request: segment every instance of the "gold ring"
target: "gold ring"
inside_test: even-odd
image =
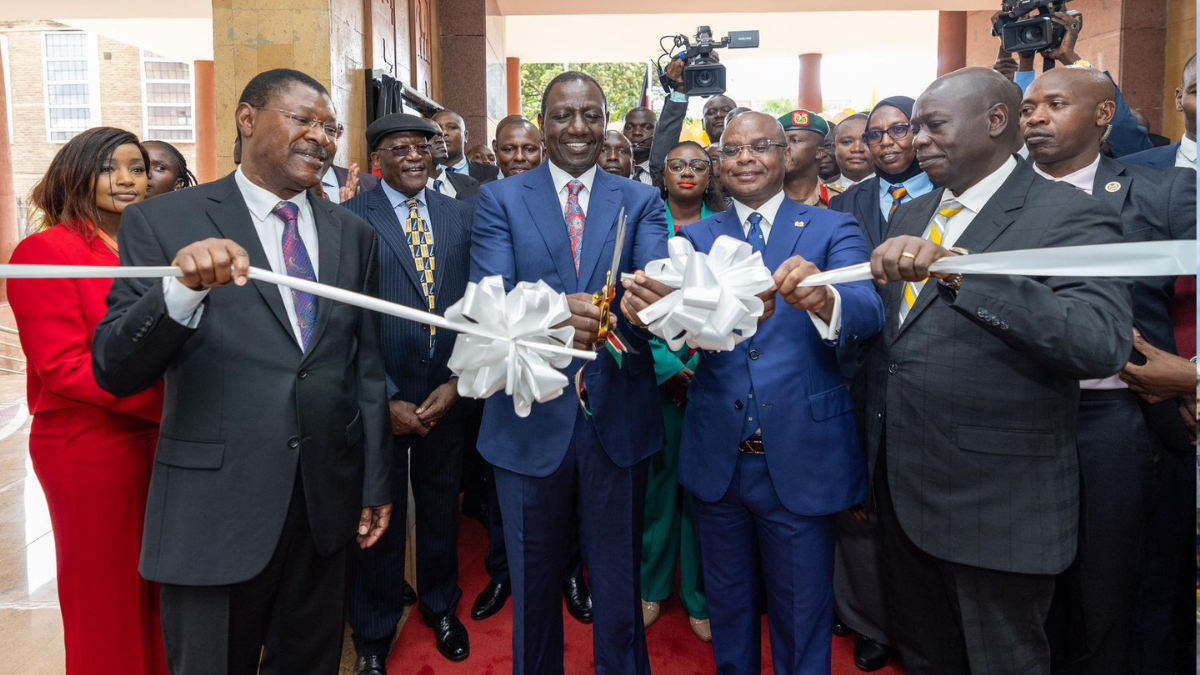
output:
[[[908,251],[900,253],[901,257],[904,257],[909,258],[915,260],[916,256],[912,253]]]

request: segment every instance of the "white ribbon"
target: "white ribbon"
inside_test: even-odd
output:
[[[506,295],[501,276],[490,276],[469,285],[462,299],[446,310],[446,318],[456,322],[471,322],[493,337],[464,333],[459,335],[448,365],[458,376],[459,395],[480,399],[489,397],[502,389],[511,396],[518,417],[528,417],[533,401],[544,403],[560,396],[570,380],[558,369],[568,367],[572,355],[563,351],[546,352],[538,350],[535,345],[570,345],[574,337],[574,327],[552,328],[568,319],[571,314],[565,297],[540,280],[536,283],[522,282]]]
[[[668,243],[669,258],[649,262],[645,271],[647,276],[677,290],[639,313],[639,318],[648,325],[649,331],[664,339],[673,351],[685,344],[696,349],[727,351],[755,334],[758,320],[764,312],[763,301],[756,296],[774,285],[772,274],[763,264],[761,254],[753,251],[747,242],[723,235],[716,240],[708,254],[697,252],[689,241],[681,237],[672,238]]]
[[[453,371],[456,356],[459,361],[494,363],[488,358],[500,348],[503,360],[511,356],[522,363],[500,371],[500,383],[513,398],[521,415],[521,401],[548,401],[560,395],[569,382],[566,376],[551,369],[556,378],[550,378],[541,369],[548,363],[556,367],[566,367],[572,358],[595,360],[595,352],[570,349],[574,334],[574,328],[551,330],[550,326],[566,320],[570,315],[564,295],[556,293],[543,283],[521,285],[505,298],[502,281],[498,276],[484,279],[480,286],[469,284],[464,300],[449,308],[445,317],[339,288],[251,267],[248,272],[251,279],[272,283],[365,309],[459,333],[451,359]],[[103,278],[155,278],[184,276],[178,267],[39,265],[0,265],[0,279]],[[475,313],[490,317],[486,312],[511,312],[512,321],[478,321],[471,312],[455,312],[467,298],[486,295],[494,300],[494,304]],[[558,319],[544,325],[533,319],[540,312]],[[463,366],[466,376],[460,373],[459,390],[463,395],[464,380],[473,377],[468,366]],[[478,399],[499,391],[496,386]],[[486,376],[494,380],[497,375],[489,369]],[[523,416],[529,413],[527,402]]]
[[[930,265],[930,272],[953,274],[998,274],[1042,277],[1065,276],[1092,277],[1127,277],[1195,275],[1197,270],[1197,242],[1193,240],[1134,242],[1007,251],[945,257]],[[812,275],[801,282],[800,286],[818,286],[868,280],[872,279],[869,262]]]

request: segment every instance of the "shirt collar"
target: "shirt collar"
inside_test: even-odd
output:
[[[1092,194],[1100,161],[1100,156],[1098,153],[1096,159],[1088,166],[1059,178],[1054,177],[1043,171],[1037,163],[1033,163],[1034,171],[1039,175],[1050,180],[1068,184],[1090,195]]]
[[[452,167],[450,167],[454,172],[465,174],[469,174],[469,162],[465,156],[456,164]]]
[[[258,221],[265,221],[280,202],[284,201],[269,191],[253,183],[245,175],[240,164],[235,173],[235,180],[249,211]],[[307,191],[302,191],[288,200],[302,210],[307,204]]]
[[[322,178],[323,185],[336,188],[340,187],[338,181],[335,171],[332,165],[331,165]]]
[[[955,199],[964,207],[976,214],[980,212],[986,203],[991,199],[1017,167],[1017,160],[1010,156],[1002,166],[959,195],[947,190],[941,201],[944,202],[951,198]]]
[[[572,176],[568,173],[555,165],[552,161],[547,161],[556,193],[560,194],[569,182],[573,180],[579,180],[590,194],[593,190],[593,186],[597,170],[597,165],[594,165],[577,178]]]
[[[380,181],[384,192],[394,210],[406,205],[406,203],[410,198],[394,189],[384,181]],[[413,196],[420,202],[421,206],[427,207],[426,189],[423,189]]]
[[[740,223],[745,224],[748,218],[751,214],[756,212],[760,214],[767,223],[773,225],[785,196],[784,192],[780,191],[763,204],[757,209],[753,209],[737,200],[731,200],[739,218]]]
[[[1180,141],[1179,153],[1183,155],[1188,160],[1193,163],[1195,163],[1197,154],[1197,144],[1195,140],[1187,138],[1186,135]]]

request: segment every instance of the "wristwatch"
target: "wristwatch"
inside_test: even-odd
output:
[[[963,275],[960,273],[951,275],[947,277],[939,279],[939,283],[952,291],[957,292],[961,289],[963,279]],[[959,247],[952,247],[948,249],[953,255],[969,255],[969,250]]]

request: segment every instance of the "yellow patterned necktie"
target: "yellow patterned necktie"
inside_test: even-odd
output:
[[[946,226],[948,221],[963,210],[963,206],[958,202],[952,199],[942,203],[932,219],[923,238],[927,239],[937,245],[942,246]],[[915,304],[920,293],[927,280],[923,280],[919,282],[905,282],[903,296],[904,301],[901,305],[900,321],[902,324],[909,312]]]
[[[433,241],[428,225],[419,212],[419,200],[412,198],[404,202],[409,209],[409,213],[404,225],[405,234],[411,249],[416,268],[421,280],[421,286],[427,300],[428,310],[433,313],[436,308],[434,280],[436,265]],[[431,343],[437,327],[430,326]]]
[[[895,185],[890,188],[889,192],[893,198],[893,201],[889,211],[888,218],[889,222],[892,217],[901,204],[904,197],[908,195],[907,189],[902,185]]]

